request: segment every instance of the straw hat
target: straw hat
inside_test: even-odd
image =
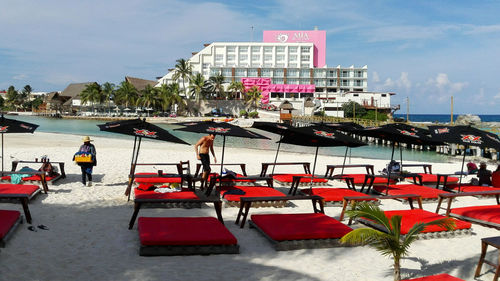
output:
[[[91,140],[89,136],[85,136],[84,138],[83,136],[83,142],[90,142],[94,140]]]

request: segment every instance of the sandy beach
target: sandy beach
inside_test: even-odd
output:
[[[368,247],[346,247],[276,252],[266,239],[255,230],[247,227],[241,229],[234,224],[237,208],[223,208],[222,212],[226,227],[237,237],[241,254],[228,255],[157,257],[139,257],[139,239],[136,225],[132,230],[128,230],[128,223],[133,210],[133,201],[128,202],[124,192],[129,171],[133,139],[115,139],[95,137],[94,143],[98,154],[98,165],[94,170],[94,186],[85,188],[80,181],[80,168],[71,161],[81,142],[81,136],[43,133],[36,133],[32,135],[11,134],[5,136],[5,167],[9,169],[11,160],[29,160],[46,155],[53,161],[65,161],[67,177],[50,186],[49,194],[40,194],[29,203],[34,225],[47,225],[49,230],[28,231],[26,222],[19,227],[4,248],[0,249],[0,280],[223,280],[392,280],[392,260],[379,254],[375,249]],[[473,224],[473,234],[469,236],[423,240],[419,240],[412,245],[409,257],[402,261],[403,278],[447,273],[465,280],[473,280],[474,270],[479,258],[481,238],[499,235],[498,230]],[[192,146],[150,141],[144,141],[138,162],[174,162],[190,160],[193,173],[196,160]],[[261,162],[273,162],[274,152],[227,147],[225,157],[225,163],[246,163],[248,174],[259,174]],[[156,208],[142,209],[139,216],[216,216],[212,206],[207,205],[199,209],[178,209]],[[253,209],[252,213],[300,213],[313,211],[309,202],[294,202],[294,207]],[[313,161],[314,155],[282,152],[278,161]],[[327,164],[342,164],[342,157],[318,156],[317,173],[322,174]],[[459,171],[461,162],[433,164],[433,172],[450,173]],[[493,199],[468,198],[459,198],[453,206],[469,206],[475,204],[496,204]],[[369,160],[368,157],[353,159],[351,164],[374,164],[376,172],[381,170],[389,160]],[[384,210],[397,209],[407,209],[409,205],[393,200],[384,200],[381,206]],[[494,272],[486,264],[482,275],[476,280],[491,280]],[[327,206],[325,214],[338,218],[341,208]],[[22,210],[20,204],[0,203],[0,209]],[[436,203],[424,204],[424,210],[435,211]],[[216,154],[220,159],[221,149],[216,147]],[[287,191],[287,187],[277,186],[278,190]]]

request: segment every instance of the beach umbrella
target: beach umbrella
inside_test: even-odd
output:
[[[280,140],[278,143],[278,145],[274,161],[275,164],[277,161],[278,154],[280,149],[281,141],[285,132],[294,126],[286,124],[285,123],[269,122],[259,122],[257,121],[252,124],[252,128],[256,128],[265,131],[277,134],[281,135],[280,136]],[[274,174],[274,170],[276,165],[273,165],[272,173],[270,174]]]
[[[319,147],[333,147],[338,146],[357,147],[366,145],[366,143],[359,141],[336,130],[330,127],[319,125],[307,126],[309,127],[291,128],[284,132],[284,136],[280,141],[284,143],[305,146],[309,146],[316,147],[312,175],[314,177]],[[312,178],[311,180],[311,187],[312,185]]]
[[[129,177],[129,182],[125,194],[130,197],[130,192],[135,171],[134,168],[137,163],[141,142],[143,138],[170,142],[184,144],[189,144],[171,134],[166,130],[153,124],[147,122],[143,119],[138,119],[119,121],[110,122],[103,124],[97,126],[103,131],[127,135],[134,136],[134,145],[132,155],[131,165]]]
[[[405,143],[419,145],[442,145],[443,142],[434,139],[429,136],[429,130],[424,129],[409,125],[400,123],[393,123],[375,127],[369,127],[362,129],[354,131],[354,134],[388,140],[392,142],[391,163],[394,158],[395,144],[396,142],[401,143]],[[388,169],[388,186],[390,181],[390,174],[392,170]],[[402,157],[402,149],[401,151],[401,159]]]
[[[250,131],[238,126],[225,122],[203,121],[197,122],[185,122],[181,124],[186,127],[174,129],[175,130],[190,132],[194,133],[211,134],[224,136],[223,137],[222,155],[220,175],[222,175],[224,159],[225,146],[226,136],[247,138],[256,139],[269,139],[269,138],[254,132]]]
[[[4,117],[3,112],[0,118],[0,128],[1,138],[2,146],[1,144],[2,153],[1,151],[2,163],[2,173],[4,170],[4,134],[7,133],[33,133],[39,125],[34,124],[22,121],[6,118]]]
[[[500,151],[500,138],[496,134],[487,132],[473,127],[469,125],[460,125],[458,126],[429,126],[430,133],[433,139],[439,141],[446,143],[451,143],[466,146],[464,147],[472,146],[476,146],[482,148],[492,148],[496,150],[496,151]],[[460,179],[459,184],[459,191],[460,188],[465,159],[465,150],[462,162]]]
[[[341,122],[337,123],[318,123],[332,128],[336,130],[342,131],[349,134],[349,135],[357,131],[358,130],[364,129],[364,127],[354,122]],[[343,175],[344,168],[347,157],[347,152],[348,154],[349,147],[346,147],[342,168],[341,175]]]

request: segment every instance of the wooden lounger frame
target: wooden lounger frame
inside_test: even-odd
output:
[[[471,192],[452,193],[446,194],[440,194],[438,204],[436,209],[436,213],[443,209],[447,211],[444,215],[472,222],[472,223],[476,223],[481,225],[495,228],[500,229],[500,224],[484,221],[469,217],[463,216],[458,215],[451,213],[452,208],[451,207],[452,203],[457,197],[472,196],[495,196],[496,198],[497,205],[500,205],[500,190],[496,191]],[[441,207],[442,203],[446,200],[446,208]]]
[[[57,164],[59,167],[59,175],[49,181],[53,183],[60,179],[62,179],[66,178],[65,167],[65,163],[63,162],[56,162],[50,161],[49,163],[55,165],[53,164]],[[12,165],[11,172],[16,172],[16,171],[18,164],[44,164],[44,162],[38,161],[38,158],[37,161],[18,160],[12,161]],[[47,182],[46,180],[43,181]],[[24,172],[23,172],[21,173],[26,173]]]
[[[10,238],[13,234],[16,229],[17,229],[18,225],[23,223],[23,218],[21,214],[14,224],[9,230],[3,238],[0,238],[0,247],[2,248],[6,247],[5,246],[6,241],[10,239]]]
[[[28,205],[30,200],[41,191],[39,189],[30,195],[24,194],[4,194],[0,193],[0,201],[3,201],[8,200],[9,202],[13,200],[15,201],[19,201],[21,204],[23,208],[24,214],[28,223],[31,224],[32,220],[32,218]],[[1,183],[0,186],[2,185]]]
[[[18,174],[25,174],[33,176],[36,175],[40,176],[40,180],[39,182],[42,186],[42,188],[45,194],[47,194],[49,190],[48,185],[46,179],[46,172],[40,171],[19,172],[13,171],[15,172],[11,172],[3,171],[5,172],[0,172],[0,174],[2,177],[7,175]]]

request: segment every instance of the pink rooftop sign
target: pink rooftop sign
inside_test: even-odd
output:
[[[271,78],[241,78],[241,82],[242,82],[246,90],[250,89],[251,87],[256,86],[262,91],[262,98],[261,102],[265,104],[269,102],[269,93],[272,92],[300,93],[315,93],[315,85],[305,84],[271,84]]]
[[[326,62],[326,31],[322,30],[298,31],[277,31],[273,30],[267,31],[263,31],[263,42],[270,43],[313,43],[314,47],[314,58],[313,63],[314,67],[321,67],[325,66]]]

